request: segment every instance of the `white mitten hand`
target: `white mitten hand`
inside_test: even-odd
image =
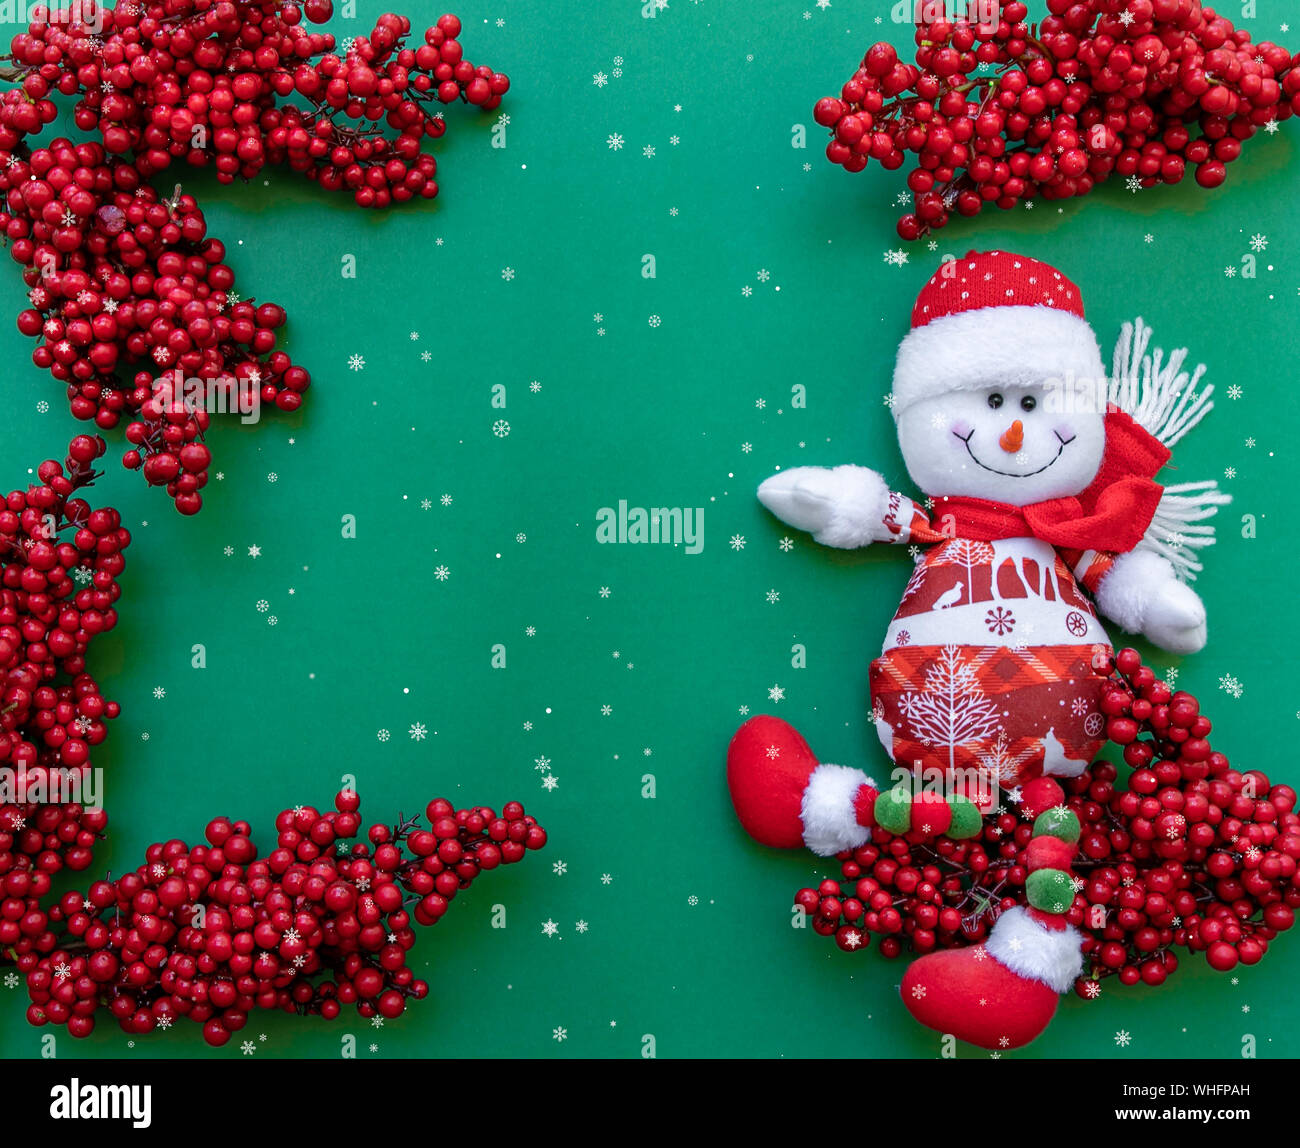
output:
[[[1205,646],[1207,638],[1207,612],[1198,594],[1188,585],[1175,579],[1153,588],[1153,596],[1146,613],[1142,632],[1155,644],[1173,653],[1188,654],[1199,652]]]
[[[1207,637],[1206,609],[1193,588],[1178,580],[1171,564],[1161,556],[1145,551],[1132,551],[1118,557],[1097,588],[1096,601],[1102,612],[1132,633],[1140,633],[1162,648],[1177,654],[1196,653],[1204,647]]]
[[[816,541],[829,546],[848,549],[867,545],[883,527],[883,520],[888,508],[888,489],[881,476],[866,468],[845,464],[836,468],[804,467],[793,468],[765,480],[758,489],[759,500],[774,514],[790,525],[811,533]]]

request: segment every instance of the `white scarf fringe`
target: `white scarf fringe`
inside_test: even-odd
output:
[[[1125,323],[1115,349],[1112,374],[1109,384],[1109,401],[1130,416],[1164,445],[1170,449],[1213,408],[1213,386],[1209,385],[1198,393],[1197,387],[1207,370],[1204,364],[1197,364],[1191,374],[1182,369],[1188,354],[1186,347],[1170,352],[1166,362],[1160,347],[1147,354],[1152,332],[1139,316],[1133,324]]]
[[[1197,390],[1207,368],[1200,363],[1189,374],[1183,367],[1189,352],[1183,347],[1167,355],[1158,347],[1147,353],[1153,330],[1139,317],[1131,324],[1125,322],[1115,348],[1112,375],[1108,389],[1109,402],[1126,413],[1167,448],[1172,448],[1213,409],[1213,385]],[[1196,552],[1215,543],[1215,529],[1207,523],[1232,497],[1219,490],[1214,480],[1165,486],[1158,508],[1138,548],[1151,551],[1168,560],[1181,581],[1193,581],[1202,567]]]

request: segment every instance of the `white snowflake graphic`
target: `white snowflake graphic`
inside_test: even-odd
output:
[[[1240,699],[1243,695],[1244,691],[1244,687],[1238,679],[1231,674],[1225,674],[1219,678],[1219,688],[1223,691],[1227,693],[1235,699]]]

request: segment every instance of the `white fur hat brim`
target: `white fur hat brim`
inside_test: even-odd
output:
[[[1097,386],[1106,376],[1096,335],[1087,322],[1073,313],[1044,305],[1001,305],[945,315],[910,331],[899,346],[893,380],[893,412],[895,416],[912,403],[956,391],[977,390],[1001,385],[1009,387],[1037,385],[1053,379],[1063,382],[1086,380]]]

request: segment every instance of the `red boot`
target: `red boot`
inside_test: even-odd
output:
[[[997,1050],[1022,1047],[1040,1035],[1055,1014],[1060,994],[1068,990],[1082,969],[1081,935],[1062,918],[1015,906],[1001,914],[985,946],[931,952],[915,961],[906,971],[901,987],[904,1004],[917,1020],[931,1028],[984,1048]]]
[[[805,846],[819,855],[830,856],[868,842],[878,787],[860,770],[834,764],[820,764],[805,741],[791,725],[776,717],[759,715],[747,720],[734,735],[728,751],[727,780],[736,813],[746,831],[762,844],[782,848]]]

